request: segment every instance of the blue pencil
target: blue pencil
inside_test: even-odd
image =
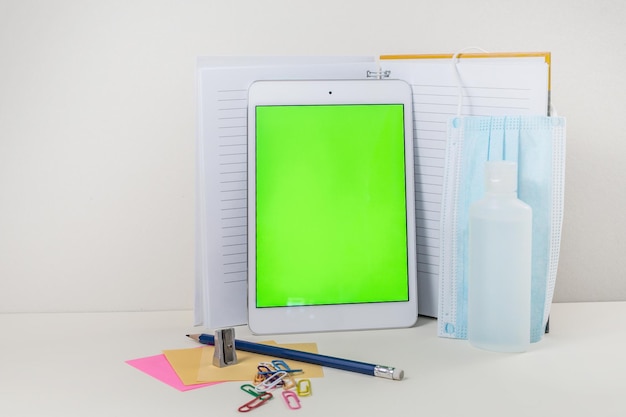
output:
[[[404,375],[403,370],[387,366],[371,364],[307,352],[284,348],[276,346],[260,344],[241,340],[235,340],[235,349],[274,357],[299,361],[338,369],[372,376],[381,377],[394,380],[402,380]],[[209,334],[195,334],[186,336],[200,343],[208,345],[214,345],[214,336]]]

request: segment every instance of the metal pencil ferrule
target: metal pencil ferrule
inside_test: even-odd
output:
[[[404,375],[403,369],[402,370],[387,366],[377,365],[374,369],[374,376],[388,379],[397,380],[402,380]]]

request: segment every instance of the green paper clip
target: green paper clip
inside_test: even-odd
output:
[[[257,397],[261,395],[258,391],[256,391],[254,386],[250,384],[245,384],[240,386],[241,390],[250,394],[254,396],[255,397]]]

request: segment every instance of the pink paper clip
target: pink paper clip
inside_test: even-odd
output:
[[[297,395],[302,396],[300,397],[308,396],[312,395],[312,392],[311,383],[309,379],[301,379],[297,381],[296,388]]]
[[[238,408],[238,412],[248,412],[265,404],[269,400],[273,398],[273,396],[270,392],[266,392],[246,403]]]
[[[302,408],[301,407],[300,400],[295,392],[288,390],[282,392],[282,395],[287,407],[293,410]]]

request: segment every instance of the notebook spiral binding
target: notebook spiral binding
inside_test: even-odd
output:
[[[373,78],[378,79],[389,78],[391,71],[389,70],[384,70],[372,71],[368,70],[367,73],[367,78]]]

